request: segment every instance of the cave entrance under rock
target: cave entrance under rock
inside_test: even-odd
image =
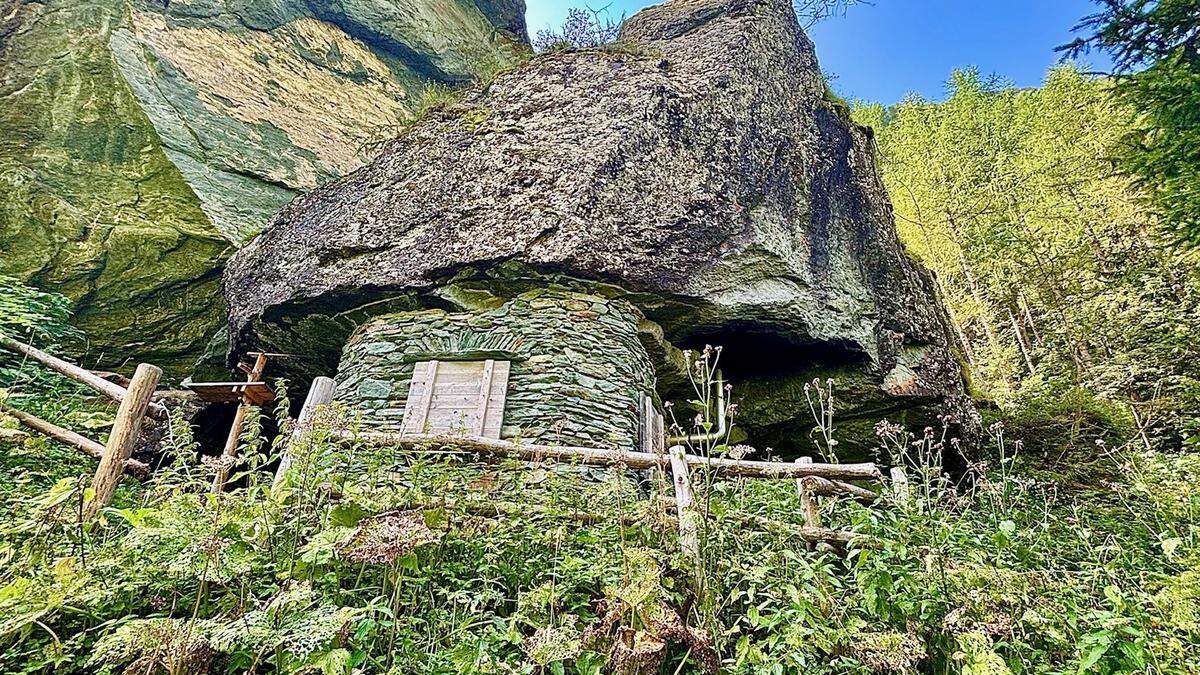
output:
[[[675,342],[679,348],[699,353],[709,346],[721,348],[717,364],[724,382],[730,386],[729,402],[737,407],[732,419],[731,443],[746,443],[762,451],[769,447],[775,455],[787,459],[803,456],[825,457],[811,435],[818,425],[813,410],[820,407],[820,399],[812,388],[812,382],[834,380],[834,427],[840,432],[838,460],[869,458],[873,446],[873,426],[876,420],[864,418],[889,406],[871,375],[872,365],[869,356],[854,344],[842,341],[798,341],[763,326],[746,323],[731,323],[718,327],[695,332]],[[693,400],[696,396],[684,379],[684,385],[662,387],[659,392],[663,399],[676,402]]]

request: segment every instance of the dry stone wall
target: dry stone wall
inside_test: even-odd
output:
[[[629,449],[637,445],[640,397],[654,393],[654,368],[637,334],[641,313],[626,301],[561,290],[541,290],[522,294],[493,309],[454,313],[436,309],[379,315],[360,327],[346,344],[338,372],[338,399],[361,413],[366,427],[399,431],[415,364],[428,359],[453,360],[503,359],[512,362],[501,438],[543,443]]]

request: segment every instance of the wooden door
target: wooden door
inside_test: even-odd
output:
[[[510,366],[508,361],[432,361],[417,362],[411,382],[402,425],[402,434],[443,434],[477,436],[495,439],[500,438]]]

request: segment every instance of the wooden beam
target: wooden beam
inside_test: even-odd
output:
[[[622,466],[633,469],[666,468],[671,464],[667,456],[641,452],[626,452],[592,448],[530,444],[468,436],[413,434],[398,434],[382,432],[356,432],[336,430],[331,435],[345,441],[357,441],[368,445],[396,447],[402,449],[419,450],[434,447],[446,447],[487,454],[534,460],[549,458],[589,465]],[[684,455],[689,467],[709,470],[718,475],[778,479],[816,476],[832,480],[869,480],[881,478],[881,473],[874,463],[850,464],[833,464],[815,463],[808,465],[799,465],[788,462],[771,462],[699,457],[694,455]]]
[[[288,443],[281,458],[274,479],[273,486],[278,488],[294,460],[293,450],[302,442],[304,437],[311,429],[317,419],[320,408],[327,406],[332,403],[336,387],[335,381],[328,377],[317,377],[313,381]]]
[[[427,385],[425,390],[416,410],[417,417],[415,418],[414,427],[418,432],[423,432],[426,427],[428,416],[434,397],[438,370],[440,365],[438,360],[433,360],[428,362],[426,373],[426,377]]]
[[[699,530],[700,526],[691,483],[689,467],[684,446],[676,445],[668,449],[672,471],[675,501],[676,505],[680,537],[680,544],[683,554],[696,565],[700,565]]]
[[[239,441],[246,417],[249,413],[255,400],[247,391],[243,391],[229,431],[220,462],[217,466],[211,492],[216,493],[222,492],[237,461]],[[256,355],[255,365],[247,370],[247,385],[259,382],[265,370],[268,357],[264,352]]]
[[[830,480],[813,476],[806,479],[808,488],[811,493],[818,496],[850,496],[862,502],[871,503],[878,499],[879,495],[870,489],[842,481]]]
[[[102,458],[105,446],[93,440],[30,414],[0,403],[0,409],[13,417],[30,429],[64,444],[71,446],[96,459]],[[124,471],[138,478],[143,478],[149,475],[151,469],[144,463],[134,459],[130,459],[125,462]]]
[[[476,422],[474,432],[477,436],[483,437],[486,426],[487,412],[489,406],[495,362],[494,360],[489,359],[484,362],[484,367],[481,380],[479,397],[476,406]]]
[[[127,393],[122,400],[102,457],[91,486],[93,493],[92,499],[85,505],[84,520],[89,520],[110,503],[126,463],[129,459],[145,416],[162,373],[160,368],[147,364],[140,364],[136,370]]]
[[[64,376],[82,383],[98,391],[118,403],[124,400],[127,390],[119,385],[109,381],[90,371],[56,357],[34,347],[0,334],[0,347],[22,354],[40,363]],[[158,403],[152,403],[149,408],[149,414],[154,418],[160,420],[168,419],[166,409]]]

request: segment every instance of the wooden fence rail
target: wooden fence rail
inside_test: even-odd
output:
[[[50,369],[64,376],[77,381],[90,387],[118,403],[122,402],[127,393],[127,389],[88,370],[68,362],[29,345],[0,334],[0,347],[26,356],[41,363]],[[148,414],[153,418],[159,420],[167,419],[167,410],[160,403],[151,403],[148,408]]]
[[[70,446],[74,447],[99,460],[104,454],[105,446],[93,440],[0,402],[0,410],[16,419],[22,424],[39,433]],[[137,460],[129,459],[124,466],[124,471],[138,478],[144,478],[149,475],[150,469],[148,465]]]
[[[463,451],[533,460],[550,459],[600,466],[623,466],[631,469],[670,468],[669,456],[644,452],[521,443],[471,436],[410,434],[398,434],[382,432],[354,432],[335,430],[331,434],[342,441],[354,441],[373,446],[385,446],[411,450],[418,450],[439,447],[452,447]],[[879,480],[883,475],[874,463],[848,464],[815,463],[804,465],[782,462],[741,460],[685,455],[684,460],[690,469],[700,468],[708,470],[719,476],[776,479],[800,478],[812,476],[827,479],[828,485],[857,480]]]

